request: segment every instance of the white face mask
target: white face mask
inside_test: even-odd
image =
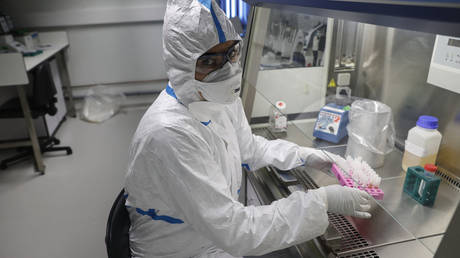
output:
[[[241,89],[242,71],[238,62],[234,64],[227,62],[222,68],[213,72],[209,74],[201,81],[195,80],[194,82],[197,88],[202,94],[205,99],[209,101],[224,104],[228,104],[232,103],[239,97],[240,89]]]

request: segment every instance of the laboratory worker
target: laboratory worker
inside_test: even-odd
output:
[[[322,170],[330,168],[332,160],[321,151],[300,146],[284,140],[269,140],[252,134],[239,97],[242,75],[239,59],[241,48],[241,39],[230,22],[214,0],[168,0],[163,28],[164,59],[169,82],[165,90],[161,93],[142,118],[130,146],[128,169],[125,186],[127,196],[126,203],[131,222],[129,234],[132,257],[237,257],[249,255],[261,255],[307,241],[324,233],[328,225],[328,211],[340,214],[369,218],[369,195],[360,190],[333,185],[313,190],[293,192],[290,196],[263,206],[245,206],[238,201],[242,178],[242,166],[252,171],[271,165],[283,170],[304,166]]]

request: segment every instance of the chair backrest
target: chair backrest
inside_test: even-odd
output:
[[[44,109],[47,114],[51,115],[55,115],[57,111],[55,104],[57,100],[55,96],[57,93],[56,87],[53,79],[49,62],[45,62],[33,69],[33,93],[31,99],[32,103],[32,108],[39,108]]]
[[[31,112],[32,118],[36,118],[47,114],[53,117],[57,112],[56,104],[57,100],[55,96],[57,92],[52,75],[49,61],[45,61],[33,69],[33,71],[29,74],[31,85],[31,91],[28,91],[28,100]],[[24,117],[19,98],[15,98],[12,98],[5,102],[0,107],[0,118],[13,118]]]
[[[125,206],[125,199],[126,199],[124,190],[121,190],[111,208],[107,224],[105,241],[108,255],[109,258],[131,258],[129,243],[129,233],[130,223],[129,214]]]

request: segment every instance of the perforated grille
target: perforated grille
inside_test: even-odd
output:
[[[343,216],[328,212],[329,220],[330,222],[339,233],[342,237],[342,244],[339,248],[332,250],[337,253],[350,250],[363,248],[369,246],[369,243],[363,238],[349,221]]]
[[[352,254],[342,255],[344,256],[337,256],[340,258],[379,258],[379,256],[375,251],[371,250],[367,251],[365,251]]]
[[[460,178],[459,178],[441,167],[438,167],[438,172],[437,170],[436,175],[440,176],[443,180],[446,183],[452,188],[456,191],[459,191],[460,193]]]

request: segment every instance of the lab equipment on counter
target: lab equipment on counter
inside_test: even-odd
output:
[[[325,106],[321,108],[314,128],[313,136],[330,142],[337,143],[343,138],[347,135],[346,127],[348,123],[348,112],[349,107],[340,106],[333,103],[330,103]]]
[[[361,189],[367,192],[376,199],[382,200],[384,196],[384,193],[379,187],[381,179],[377,174],[366,162],[361,160],[360,158],[354,159],[348,156],[346,161],[338,161],[334,164],[333,164],[331,169],[339,181],[342,186],[344,186]]]
[[[354,158],[361,157],[365,161],[373,168],[375,168],[383,166],[385,155],[389,153],[393,150],[394,146],[395,131],[394,126],[392,112],[391,108],[385,104],[378,101],[363,99],[361,100],[357,100],[352,103],[349,115],[349,123],[347,127],[348,135],[349,136],[347,145],[346,156],[350,156]]]
[[[432,164],[426,164],[424,168],[420,166],[416,166],[410,167],[407,170],[406,176],[403,189],[404,192],[423,205],[427,206],[431,206],[434,204],[441,179],[435,175],[436,170],[437,172],[437,167]]]
[[[14,26],[11,17],[7,15],[0,14],[0,49],[4,52],[10,52],[12,51],[21,53],[25,56],[34,56],[42,53],[42,49],[38,49],[39,41],[39,36],[37,32],[22,32],[14,31]]]
[[[44,50],[36,49],[30,49],[28,48],[23,44],[21,42],[15,41],[14,37],[10,34],[6,34],[4,35],[0,35],[0,47],[4,49],[8,49],[8,51],[18,52],[23,54],[25,56],[34,56],[42,53],[43,51]]]
[[[416,126],[409,130],[408,136],[405,142],[405,150],[402,162],[402,166],[405,172],[410,166],[423,166],[428,163],[435,164],[440,144],[442,137],[441,133],[437,130],[438,126],[438,118],[431,116],[419,116]]]
[[[24,32],[20,31],[22,32],[16,32],[15,35],[15,40],[19,41],[20,42],[25,46],[27,50],[33,51],[37,51],[38,47],[39,49],[40,42],[38,32]]]
[[[282,184],[286,186],[299,184],[299,183],[296,177],[291,174],[289,170],[285,171],[274,168],[267,167],[268,172],[269,171],[272,171],[277,178]]]
[[[286,103],[283,101],[277,101],[275,105],[276,106],[271,106],[270,110],[269,123],[269,129],[274,133],[279,133],[286,132],[287,130],[287,116],[282,113],[286,108]]]

